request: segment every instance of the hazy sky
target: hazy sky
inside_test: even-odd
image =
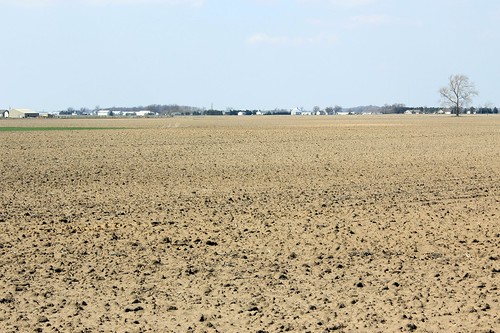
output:
[[[481,94],[473,100],[475,105],[500,105],[500,1],[496,0],[0,0],[0,108],[20,107],[43,111],[85,107],[133,106],[155,104],[178,104],[221,109],[232,108],[265,109],[340,105],[345,107],[361,105],[403,103],[407,105],[434,106],[439,104],[438,88],[446,84],[449,75],[462,73],[469,76]]]

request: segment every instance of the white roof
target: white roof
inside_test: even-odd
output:
[[[28,109],[14,108],[15,109],[10,109],[10,111],[14,111],[22,113],[37,113],[32,111],[33,110]]]

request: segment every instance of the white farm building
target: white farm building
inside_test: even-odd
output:
[[[35,118],[39,117],[39,113],[37,112],[33,112],[32,110],[28,109],[10,109],[7,113],[7,117],[12,118]],[[4,115],[5,117],[5,112]]]
[[[144,110],[136,112],[136,116],[142,117],[155,115],[154,114],[154,113],[148,110]]]

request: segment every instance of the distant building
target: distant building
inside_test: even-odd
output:
[[[155,113],[148,110],[143,110],[141,111],[136,112],[136,116],[142,117],[149,116],[153,116],[154,114]]]
[[[406,114],[421,114],[421,110],[417,109],[410,109],[412,110],[407,110],[403,113]]]
[[[0,118],[8,118],[9,116],[9,111],[7,110],[0,110]]]
[[[13,118],[35,118],[39,117],[39,113],[37,112],[33,112],[32,110],[28,109],[10,109],[8,113],[8,117]]]
[[[112,113],[108,110],[98,110],[97,115],[97,116],[102,117],[111,116]]]
[[[302,115],[303,111],[299,108],[297,107],[291,110],[291,115]]]

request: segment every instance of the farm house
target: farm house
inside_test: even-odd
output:
[[[154,114],[154,113],[148,110],[144,110],[136,112],[136,116],[142,117],[155,115]]]
[[[97,115],[97,116],[102,117],[110,116],[111,114],[112,113],[108,110],[98,110]]]
[[[10,109],[8,113],[8,117],[15,118],[34,118],[39,117],[39,113],[33,111],[29,109]]]

